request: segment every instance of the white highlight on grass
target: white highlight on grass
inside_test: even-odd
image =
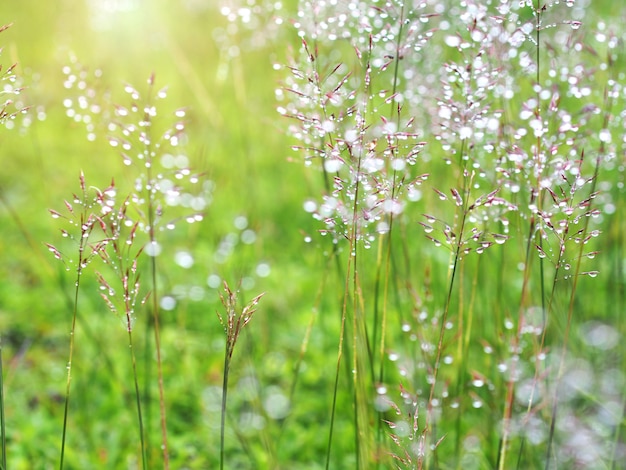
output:
[[[268,393],[263,403],[263,406],[268,416],[273,419],[283,419],[288,415],[290,408],[290,403],[289,399],[281,390],[276,387],[268,387]]]
[[[221,281],[222,283],[221,277],[216,274],[212,274],[208,276],[207,281],[207,285],[211,288],[217,289],[217,288],[221,287]]]
[[[163,310],[170,311],[174,309],[176,305],[176,300],[174,297],[170,296],[165,296],[160,300],[160,305]]]
[[[160,244],[156,241],[152,241],[147,244],[145,248],[145,251],[148,256],[157,256],[162,252],[162,248]]]
[[[311,200],[308,200],[304,202],[303,207],[306,213],[312,213],[316,211],[317,209],[317,204],[315,201]]]
[[[234,223],[235,228],[239,230],[243,230],[247,228],[248,226],[248,221],[246,217],[244,216],[239,216],[235,218],[233,223]]]
[[[180,251],[175,254],[175,262],[180,266],[185,269],[189,269],[193,266],[194,262],[193,256],[187,251]]]
[[[461,38],[455,35],[450,35],[446,36],[445,41],[446,45],[450,47],[458,47],[461,43]]]
[[[620,336],[616,329],[606,324],[598,322],[590,322],[585,324],[581,328],[581,335],[584,341],[590,346],[603,350],[609,350],[614,348],[620,340]]]
[[[340,159],[334,158],[329,158],[324,161],[324,166],[325,170],[329,173],[334,173],[338,172],[343,164],[343,163]]]
[[[602,129],[599,134],[599,138],[601,142],[609,144],[612,140],[611,133],[608,129]]]
[[[257,265],[256,270],[256,274],[260,277],[264,278],[268,276],[270,276],[269,275],[271,271],[270,265],[268,263],[262,262]]]

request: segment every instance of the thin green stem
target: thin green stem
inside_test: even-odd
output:
[[[469,347],[471,343],[474,307],[474,303],[478,286],[478,282],[480,271],[480,264],[482,257],[477,258],[475,273],[473,277],[471,294],[468,307],[467,324],[464,323],[463,307],[459,305],[459,330],[461,337],[459,342],[458,355],[460,362],[457,374],[456,397],[461,397],[465,396],[466,387],[463,379],[469,361]],[[456,439],[455,450],[457,453],[457,468],[461,468],[462,462],[460,456],[461,446],[461,429],[463,414],[464,404],[463,400],[460,400],[456,423]],[[463,281],[463,277],[461,277],[461,282]],[[463,291],[463,287],[461,287],[461,292]]]
[[[141,398],[135,357],[133,346],[132,333],[129,325],[128,332],[128,342],[130,358],[132,366],[135,391],[136,404],[140,438],[142,458],[142,469],[147,470],[147,459],[146,450],[145,435],[141,403]]]
[[[463,215],[455,251],[449,285],[443,315],[442,315],[436,354],[435,362],[431,379],[432,383],[430,388],[429,397],[427,405],[427,428],[431,425],[433,418],[433,403],[435,388],[440,367],[443,348],[443,343],[453,292],[457,271],[459,265],[461,261],[461,245],[467,212],[463,210]]]
[[[156,358],[158,388],[159,392],[159,408],[161,435],[161,445],[164,469],[169,470],[169,456],[165,399],[160,330],[160,313],[157,275],[158,271],[156,257],[158,253],[155,251],[150,258],[150,265],[152,289],[152,316]],[[152,147],[149,142],[145,147],[146,169],[146,189],[148,205],[148,220],[149,242],[155,250],[158,245],[156,238],[156,216],[155,183],[152,172]],[[149,79],[150,92],[154,84],[154,76]],[[146,116],[147,122],[151,125],[150,117]],[[149,361],[150,354],[147,359]]]
[[[156,256],[151,256],[152,301],[153,323],[157,369],[159,396],[160,417],[162,440],[162,448],[165,470],[169,469],[169,457],[167,431],[166,416],[165,397],[162,364],[160,332],[159,309],[157,290],[157,269]],[[149,210],[150,218],[150,238],[152,244],[156,244],[154,233],[154,209],[152,203]]]
[[[75,291],[73,313],[70,334],[69,357],[68,356],[67,373],[65,399],[61,447],[60,454],[60,462],[59,466],[60,470],[63,470],[64,466],[64,461],[69,409],[71,385],[71,374],[75,340],[75,331],[78,308],[78,302],[80,283],[82,270],[81,266],[82,260],[82,245],[84,243],[81,239],[81,247],[77,271],[77,275],[75,285]]]
[[[225,443],[225,427],[228,384],[230,365],[238,337],[242,330],[251,319],[256,310],[256,306],[261,298],[265,294],[261,294],[255,297],[239,312],[237,310],[237,295],[224,281],[224,289],[227,296],[220,295],[221,300],[226,311],[225,315],[217,313],[220,322],[224,328],[226,335],[222,395],[221,418],[220,455],[220,469],[224,469]],[[245,447],[245,439],[241,439],[244,436],[238,435]]]
[[[352,282],[356,283],[357,272],[356,263],[356,253],[357,221],[358,211],[357,204],[359,193],[359,181],[357,177],[355,193],[351,231],[349,238],[349,253],[344,286],[340,333],[334,388],[328,444],[327,448],[326,469],[330,469],[330,459],[336,411],[336,404],[338,388],[339,371],[343,354],[343,346],[345,335],[345,329],[350,289],[351,272],[353,275]],[[354,396],[356,433],[358,436],[358,422],[359,404],[357,399],[358,365],[356,338],[357,333],[356,322],[356,317],[357,313],[355,309],[353,313],[354,336],[353,341],[353,381],[355,385]],[[361,155],[357,156],[357,174],[360,174]],[[358,439],[356,439],[357,453],[357,466],[359,463],[359,454],[360,444]],[[354,300],[354,310],[356,307],[356,300]],[[356,292],[353,293],[356,299]]]
[[[226,409],[228,388],[228,384],[230,364],[230,349],[229,342],[227,339],[224,362],[224,369],[222,391],[221,414],[220,437],[220,470],[224,470],[225,452],[225,431]]]
[[[615,285],[610,291],[613,298],[613,312],[615,317],[619,319],[617,327],[623,338],[626,331],[624,319],[622,314],[624,306],[624,287],[626,283],[624,277],[624,256],[622,244],[624,239],[623,226],[618,220],[616,240],[618,240],[616,249],[617,253],[614,257],[614,272],[612,277],[615,281]],[[620,448],[620,442],[622,441],[626,420],[624,419],[626,415],[626,394],[622,394],[622,403],[620,424],[615,427],[612,440],[612,464],[611,469],[617,469],[618,462],[622,460],[619,456]],[[622,359],[622,372],[626,372],[626,360]],[[620,213],[618,208],[616,213]]]
[[[498,470],[504,470],[509,442],[510,424],[512,414],[515,386],[513,378],[516,372],[512,369],[507,385],[503,416],[502,436],[500,440],[498,455],[497,466]],[[527,238],[522,287],[518,312],[520,319],[518,322],[518,330],[526,303],[527,296],[530,289],[532,241],[536,226],[535,217],[532,215],[529,226],[529,233]],[[511,367],[515,368],[515,362],[511,362]],[[531,201],[534,196],[531,196]]]
[[[146,315],[144,327],[144,339],[143,366],[144,370],[143,397],[146,413],[145,439],[146,451],[148,458],[152,461],[152,454],[151,450],[152,446],[151,434],[152,424],[152,394],[151,390],[152,376],[152,350],[151,345],[152,315]]]
[[[0,422],[1,444],[1,458],[2,470],[7,470],[6,453],[6,432],[5,419],[4,404],[5,400],[4,395],[4,383],[2,351],[2,338],[0,335]]]
[[[340,369],[341,358],[343,353],[343,345],[345,330],[345,316],[342,316],[339,345],[335,375],[333,393],[333,398],[331,408],[331,413],[328,438],[327,443],[326,458],[325,469],[330,470],[330,463],[331,451],[334,429],[336,410]]]

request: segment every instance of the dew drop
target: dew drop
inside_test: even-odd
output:
[[[537,246],[538,254],[540,258],[546,258],[547,255],[546,254],[539,246]]]
[[[499,234],[493,234],[494,241],[498,244],[501,245],[505,243],[508,238],[507,236]]]
[[[572,21],[568,21],[565,23],[570,25],[570,26],[573,30],[577,30],[582,26],[582,22],[573,20]]]
[[[608,129],[602,129],[599,134],[599,139],[601,142],[609,144],[612,140],[611,133]]]
[[[161,245],[156,241],[150,241],[146,246],[145,251],[148,256],[153,256],[151,257],[157,256],[161,253],[162,249]]]

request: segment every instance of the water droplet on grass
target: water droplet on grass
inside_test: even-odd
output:
[[[443,244],[440,241],[434,238],[430,237],[427,237],[435,244],[435,246],[439,247]]]
[[[599,140],[604,143],[611,143],[612,139],[611,136],[611,132],[607,129],[602,129],[599,134]]]
[[[149,242],[146,246],[145,251],[148,256],[157,256],[161,253],[162,249],[161,245],[156,241],[151,241],[153,242]]]
[[[582,26],[582,22],[574,20],[570,20],[572,21],[565,21],[565,24],[569,24],[572,29],[577,30]]]
[[[538,249],[538,254],[540,258],[546,258],[547,256],[546,254],[541,247],[537,246],[536,247],[537,251]]]
[[[508,236],[500,234],[492,234],[494,240],[497,244],[501,245],[505,243],[508,238]]]
[[[434,190],[438,195],[440,199],[440,200],[444,201],[448,199],[446,195],[441,191],[435,188],[433,188]]]
[[[339,171],[343,164],[342,160],[333,158],[331,159],[326,159],[324,162],[324,169],[329,173],[336,173]]]
[[[586,275],[590,277],[595,278],[599,275],[599,271],[590,271],[586,272],[582,272],[581,275]]]

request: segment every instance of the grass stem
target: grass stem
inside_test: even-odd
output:
[[[3,348],[2,338],[0,335],[0,422],[1,444],[1,452],[0,461],[2,466],[1,469],[3,470],[7,470],[6,437],[5,408],[4,383],[3,360],[2,352]]]

